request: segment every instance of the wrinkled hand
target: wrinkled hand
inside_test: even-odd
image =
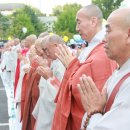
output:
[[[36,58],[36,62],[40,65],[39,66],[47,67],[48,66],[48,62],[47,59],[43,59],[43,58],[39,56]]]
[[[29,73],[30,69],[31,68],[27,67],[23,69],[25,73]]]
[[[55,54],[59,60],[63,63],[63,64],[67,69],[68,66],[71,62],[76,56],[74,56],[70,50],[70,48],[69,48],[65,45],[60,45],[57,47],[57,51],[59,52],[55,53]]]
[[[102,113],[105,106],[107,98],[106,89],[105,87],[102,91],[102,92],[99,91],[94,83],[91,78],[84,75],[80,78],[80,84],[77,85],[78,89],[80,93],[81,99],[82,104],[84,108],[87,113],[90,113],[96,110],[98,111],[102,111]]]
[[[39,66],[37,69],[37,73],[43,77],[43,78],[47,80],[48,78],[53,77],[53,74],[49,67],[47,67]]]
[[[33,47],[32,45],[29,53],[29,58],[31,59],[35,58],[33,57],[37,55],[36,52],[34,45]]]

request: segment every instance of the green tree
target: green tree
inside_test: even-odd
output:
[[[46,30],[46,28],[44,24],[38,19],[38,16],[42,16],[42,15],[37,9],[29,7],[30,6],[24,6],[26,7],[22,10],[27,13],[28,16],[30,16],[31,21],[35,29],[37,35],[38,35],[42,32]],[[45,15],[45,14],[44,13],[44,15]]]
[[[54,31],[58,34],[63,36],[66,35],[70,38],[72,38],[72,36],[76,33],[77,33],[75,29],[76,25],[76,22],[75,17],[77,12],[81,7],[81,5],[75,4],[67,4],[63,6],[63,11],[57,16],[57,20],[54,24]]]
[[[15,13],[12,18],[12,25],[10,29],[9,35],[13,37],[17,37],[21,39],[22,39],[28,35],[31,34],[35,34],[35,29],[31,21],[30,17],[28,17],[28,15],[24,13],[18,13],[20,12],[16,13]],[[27,33],[23,33],[22,28],[25,27],[27,28]]]
[[[26,36],[30,34],[34,34],[38,35],[42,32],[46,30],[45,25],[42,23],[41,22],[38,18],[38,16],[41,16],[41,13],[39,11],[28,6],[25,6],[24,8],[16,10],[10,17],[12,22],[12,25],[10,29],[9,35],[10,35],[14,37],[19,37],[21,39],[25,38]],[[27,33],[23,33],[22,28],[25,27],[27,28]]]
[[[119,7],[121,2],[123,1],[121,0],[92,0],[92,3],[98,5],[102,11],[103,13],[104,18],[107,19],[111,12],[118,8]]]
[[[9,18],[7,16],[3,16],[0,12],[0,39],[7,39],[7,35],[8,31],[9,28],[11,23],[10,22]]]
[[[53,10],[52,13],[53,11],[52,16],[58,16],[62,13],[63,9],[63,6],[58,5],[56,6],[51,10]]]

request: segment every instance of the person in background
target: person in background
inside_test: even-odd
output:
[[[45,129],[46,130],[50,130],[51,128],[53,117],[56,105],[54,102],[54,100],[59,89],[60,85],[61,82],[65,71],[65,67],[64,66],[59,59],[58,60],[55,54],[57,51],[57,46],[61,44],[65,44],[62,38],[59,36],[55,34],[51,35],[49,35],[44,38],[44,43],[43,41],[42,47],[46,54],[48,59],[52,59],[51,60],[50,66],[46,67],[42,67],[42,66],[37,69],[39,74],[46,80],[46,84],[44,81],[44,86],[43,91],[42,91],[38,101],[36,107],[33,112],[33,114],[36,119],[36,124],[35,129],[37,130],[41,130]]]

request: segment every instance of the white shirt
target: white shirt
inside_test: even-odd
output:
[[[121,86],[118,93],[117,94],[110,110],[111,111],[109,111],[103,115],[98,113],[92,116],[89,122],[89,124],[86,130],[130,130],[130,95],[130,77],[126,79]],[[108,99],[110,95],[115,86],[120,80],[123,76],[129,72],[130,72],[130,58],[119,70],[115,70],[115,71],[112,75],[108,80],[105,85],[106,88],[107,86],[107,91],[108,97]],[[83,118],[82,123],[81,129],[83,127],[83,123],[86,118],[87,114],[86,112]]]

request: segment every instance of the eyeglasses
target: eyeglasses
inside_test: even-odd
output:
[[[48,49],[46,48],[42,48],[43,51],[47,54],[48,54]]]

